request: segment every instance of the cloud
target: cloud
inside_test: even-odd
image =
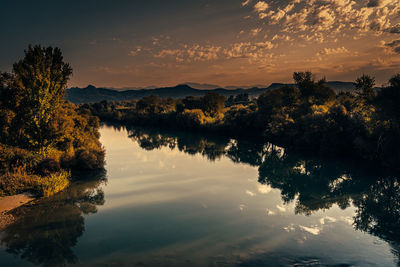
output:
[[[286,208],[282,206],[278,205],[276,206],[279,211],[282,212],[286,212]]]
[[[257,187],[259,193],[263,194],[267,194],[271,192],[272,190],[272,188],[270,186],[266,185],[258,184]]]
[[[170,56],[174,56],[180,53],[180,50],[174,49],[176,50],[168,49],[164,49],[162,50],[158,53],[153,56],[156,58],[164,58]]]
[[[246,189],[246,194],[250,195],[251,197],[255,196],[255,193],[251,192],[253,191],[247,190]]]
[[[395,47],[400,45],[400,39],[396,39],[398,40],[393,40],[392,42],[385,44],[386,46],[391,47]]]
[[[295,225],[293,224],[291,224],[282,228],[287,232],[292,232],[296,230]]]
[[[367,5],[363,4],[363,0],[303,0],[305,1],[282,2],[270,7],[267,3],[260,1],[253,7],[259,14],[259,18],[264,20],[268,25],[279,25],[280,31],[290,33],[294,35],[305,34],[308,40],[314,40],[315,33],[324,33],[325,40],[329,37],[335,38],[347,32],[353,32],[352,35],[361,35],[371,31],[375,34],[381,34],[385,32],[398,33],[400,27],[394,24],[398,21],[398,15],[400,11],[400,6],[398,0],[370,0]]]
[[[137,47],[133,50],[130,51],[128,55],[131,56],[135,56],[139,54],[142,50],[142,48],[143,47],[139,46]]]
[[[323,225],[327,223],[328,222],[333,223],[337,221],[337,219],[332,217],[327,216],[325,217],[320,219],[320,224]]]
[[[251,34],[254,36],[258,35],[261,31],[263,29],[260,28],[256,28],[251,30]]]
[[[390,33],[399,34],[400,34],[400,22],[399,24],[392,26],[389,30]]]
[[[349,52],[350,51],[343,46],[342,47],[334,48],[325,48],[321,51],[317,53],[317,56],[328,55],[335,55],[349,53]]]
[[[276,212],[273,211],[268,209],[269,208],[266,209],[267,215],[272,216],[272,215],[276,215]]]
[[[367,2],[367,7],[376,7],[380,6],[381,2],[380,4],[381,1],[379,0],[369,0],[368,4]]]
[[[269,41],[263,41],[261,42],[239,42],[230,44],[225,46],[211,45],[201,45],[197,44],[193,45],[184,45],[178,49],[163,49],[157,52],[155,52],[153,57],[159,59],[174,58],[176,62],[181,63],[199,62],[221,60],[226,60],[239,58],[248,59],[250,63],[264,63],[274,57],[274,54],[269,51],[279,46]],[[136,50],[132,50],[130,54],[132,56],[137,54]],[[260,29],[254,29],[254,34],[260,32]]]
[[[266,2],[262,1],[257,2],[254,6],[254,10],[257,12],[262,12],[266,11],[269,7],[269,6]]]
[[[321,231],[321,229],[316,226],[311,227],[307,227],[305,226],[299,225],[299,228],[303,230],[304,231],[308,232],[314,235],[319,235]]]
[[[251,1],[252,0],[247,0],[243,2],[242,1],[242,5],[243,7],[249,5],[249,4]]]
[[[265,42],[258,42],[254,43],[250,42],[242,42],[234,43],[228,47],[223,50],[223,56],[225,59],[240,58],[246,58],[252,61],[252,62],[257,61],[257,62],[264,61],[269,58],[273,56],[269,51],[277,46],[269,41]]]
[[[156,58],[161,58],[174,57],[177,62],[185,62],[206,61],[217,60],[219,57],[219,52],[222,47],[209,45],[205,46],[201,46],[197,44],[192,46],[184,45],[182,49],[163,49],[153,56]]]

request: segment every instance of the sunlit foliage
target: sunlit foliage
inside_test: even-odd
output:
[[[104,152],[99,140],[99,120],[88,113],[77,112],[75,106],[64,99],[64,94],[72,69],[63,59],[60,49],[51,47],[29,46],[25,53],[25,57],[13,65],[12,73],[1,73],[0,78],[0,145],[3,149],[0,153],[0,177],[1,183],[0,190],[4,194],[10,194],[29,189],[45,196],[58,192],[69,184],[70,172],[61,168],[68,168],[90,169],[103,167]],[[12,190],[7,189],[17,184],[21,186]],[[36,189],[32,184],[38,183],[42,186]]]
[[[398,103],[400,102],[400,74],[391,78],[387,87],[376,89],[373,76],[363,75],[354,82],[356,91],[337,94],[327,86],[325,79],[316,80],[310,71],[293,73],[294,85],[266,91],[256,99],[249,99],[248,95],[239,95],[235,97],[231,97],[224,103],[224,98],[214,93],[199,97],[190,96],[183,99],[164,99],[153,96],[138,101],[124,102],[103,102],[80,107],[91,111],[95,115],[99,116],[102,120],[134,125],[144,125],[168,128],[202,130],[215,132],[233,137],[240,136],[257,136],[281,145],[285,147],[311,151],[319,154],[354,157],[373,162],[379,165],[384,165],[397,168],[400,158],[400,153],[397,148],[400,144],[400,111]]]

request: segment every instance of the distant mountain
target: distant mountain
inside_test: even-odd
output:
[[[159,87],[157,86],[156,86],[152,85],[154,86],[138,87],[120,87],[116,88],[112,87],[99,87],[99,88],[115,90],[116,91],[120,91],[133,90],[150,89],[155,89]],[[93,86],[91,85],[90,85],[88,86]]]
[[[218,85],[209,84],[205,84],[190,82],[185,82],[187,83],[183,83],[183,85],[187,85],[192,88],[195,89],[207,90],[211,90],[219,88],[223,88]]]
[[[217,89],[219,88],[231,90],[239,89],[243,89],[256,88],[254,87],[261,88],[266,88],[269,86],[258,84],[260,85],[246,86],[239,86],[231,85],[222,87],[222,86],[211,84],[206,84],[190,82],[186,82],[182,84],[184,84],[189,86],[195,89],[208,90]]]
[[[183,98],[187,96],[202,96],[209,92],[214,92],[228,97],[232,95],[237,95],[243,93],[247,93],[252,97],[256,97],[265,91],[279,88],[285,86],[294,86],[294,84],[274,83],[267,87],[263,88],[254,87],[247,89],[227,89],[223,88],[203,89],[196,89],[188,85],[184,84],[173,87],[167,87],[150,89],[119,90],[107,88],[100,88],[90,85],[85,88],[80,88],[76,87],[68,89],[66,93],[66,99],[76,104],[85,103],[90,103],[99,102],[104,100],[113,101],[117,101],[139,99],[145,96],[149,96],[153,95],[165,98],[171,97],[174,98]],[[345,82],[333,81],[326,84],[337,92],[350,91],[354,90],[352,82]]]
[[[231,85],[223,87],[225,89],[233,90],[236,89],[248,89],[257,87],[258,88],[268,88],[268,85],[257,84],[259,85],[245,86],[247,85],[239,86]]]

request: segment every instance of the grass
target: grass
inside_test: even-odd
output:
[[[0,196],[14,195],[25,192],[30,192],[40,197],[47,197],[64,190],[70,183],[71,172],[63,170],[57,172],[51,173],[45,176],[41,176],[33,174],[27,173],[23,166],[18,166],[20,167],[15,168],[13,172],[9,172],[4,174],[0,176]]]
[[[40,196],[47,197],[57,193],[63,190],[67,187],[69,186],[70,182],[71,173],[68,171],[62,170],[60,171],[55,173],[51,173],[51,174],[41,178],[36,185],[37,186],[36,191]]]

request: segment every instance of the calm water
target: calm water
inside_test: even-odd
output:
[[[400,188],[396,179],[378,177],[360,167],[334,162],[325,162],[290,154],[279,147],[186,134],[159,132],[147,129],[118,130],[111,127],[103,127],[101,140],[107,151],[107,170],[84,175],[84,181],[53,197],[14,211],[18,222],[1,234],[0,266],[61,266],[65,265],[90,266],[397,266],[400,235]]]

